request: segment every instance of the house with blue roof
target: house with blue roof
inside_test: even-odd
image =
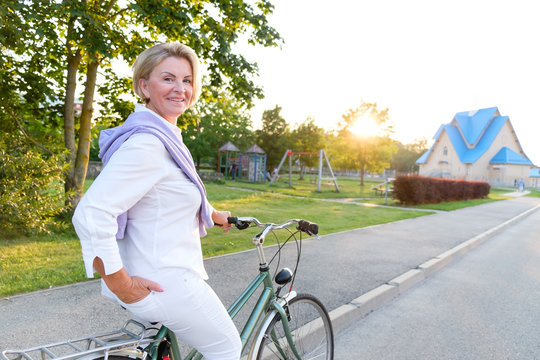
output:
[[[420,176],[485,181],[493,185],[513,186],[515,181],[523,179],[526,184],[530,184],[530,171],[534,166],[525,153],[519,141],[508,116],[501,116],[497,107],[455,113],[454,117],[450,123],[441,125],[434,137],[434,142],[430,149],[417,160]]]

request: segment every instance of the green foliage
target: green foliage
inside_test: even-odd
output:
[[[213,166],[217,166],[217,161],[218,149],[229,140],[242,150],[245,150],[254,143],[253,133],[251,130],[251,120],[244,106],[228,93],[222,92],[211,98],[211,100],[201,101],[197,104],[195,110],[197,114],[194,122],[189,124],[183,131],[183,136],[184,142],[189,149],[193,157],[198,168],[202,161],[210,162]]]
[[[265,46],[279,45],[282,41],[277,31],[268,24],[267,17],[273,12],[273,5],[267,1],[248,2],[244,1],[226,2],[219,0],[158,1],[148,0],[107,1],[51,0],[5,0],[0,5],[0,104],[27,121],[22,126],[29,130],[47,131],[63,137],[68,154],[66,159],[70,166],[65,178],[66,188],[75,190],[73,205],[81,194],[89,157],[91,141],[96,132],[91,129],[96,125],[109,127],[123,120],[132,109],[131,81],[111,70],[114,61],[119,60],[130,65],[141,51],[159,42],[179,41],[193,48],[203,62],[210,86],[225,91],[238,103],[247,108],[252,106],[254,99],[263,97],[262,90],[252,79],[258,73],[257,65],[248,61],[233,50],[233,45],[242,40]],[[77,98],[82,98],[82,111],[79,117],[75,117],[72,107]],[[100,95],[99,116],[94,118],[94,97],[96,88]],[[193,113],[184,116],[188,123],[193,123]],[[80,94],[76,90],[77,83],[83,90]],[[7,121],[2,112],[0,121]]]
[[[393,132],[393,128],[389,121],[388,109],[378,110],[376,103],[367,103],[363,102],[358,108],[348,110],[342,117],[342,121],[339,125],[338,133],[333,135],[333,140],[330,152],[334,166],[343,169],[359,169],[361,173],[361,184],[363,185],[365,172],[379,173],[390,167],[392,155],[398,150],[389,136]],[[380,135],[361,136],[351,131],[356,122],[367,116],[377,123],[380,128]]]
[[[268,170],[278,166],[280,161],[290,144],[290,133],[289,126],[284,118],[280,114],[282,108],[276,105],[274,109],[264,111],[262,117],[262,129],[256,131],[256,135],[260,146],[267,154],[267,164]]]
[[[132,79],[119,77],[113,70],[112,68],[106,68],[104,72],[104,82],[98,86],[98,92],[101,98],[99,115],[96,119],[96,122],[103,128],[107,128],[117,126],[124,122],[125,120],[134,109],[134,97],[130,97],[125,93],[128,93],[132,86]]]
[[[0,229],[9,230],[22,230],[26,232],[47,232],[51,227],[62,225],[55,217],[64,210],[64,194],[61,182],[63,174],[62,158],[57,155],[46,156],[28,144],[25,138],[14,133],[7,133],[3,132],[0,138]]]
[[[0,103],[2,107],[9,109],[20,118],[31,119],[30,130],[37,129],[58,135],[61,122],[59,115],[61,111],[61,99],[63,95],[63,73],[60,67],[61,57],[61,45],[57,40],[58,35],[50,18],[55,12],[55,8],[47,9],[41,8],[42,1],[25,2],[10,0],[0,3],[0,45]],[[0,121],[12,121],[6,112],[1,112]]]
[[[414,173],[418,172],[418,166],[415,161],[427,150],[427,139],[418,139],[412,144],[407,144],[405,145],[397,141],[394,141],[395,146],[397,147],[397,151],[393,156],[391,164],[391,168],[399,173]]]
[[[298,127],[293,130],[291,134],[291,149],[295,152],[307,152],[318,153],[320,150],[325,148],[325,143],[324,130],[316,125],[315,125],[313,117],[308,117],[304,122],[298,125]],[[318,155],[309,155],[301,157],[301,162],[310,168],[318,165],[319,159]]]

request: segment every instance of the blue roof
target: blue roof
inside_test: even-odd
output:
[[[525,165],[529,165],[533,166],[533,163],[528,159],[510,149],[504,146],[490,161],[491,164],[506,164]]]
[[[422,164],[426,162],[428,157],[430,155],[433,148],[433,145],[430,149],[423,154],[422,153],[421,157],[416,160],[417,165],[418,164]]]
[[[509,120],[508,116],[500,116],[497,106],[470,112],[460,112],[456,114],[452,122],[441,126],[435,135],[436,140],[440,137],[443,131],[446,131],[454,148],[462,163],[474,163],[489,149],[498,134],[504,125]],[[422,164],[426,162],[432,151],[433,146],[416,161],[417,164]],[[515,153],[519,156],[528,164],[533,164],[527,158]]]
[[[530,168],[530,172],[529,176],[532,177],[540,177],[540,168],[532,168],[531,170]]]
[[[477,143],[484,131],[498,112],[497,106],[492,108],[480,109],[481,110],[466,112],[462,112],[456,113],[455,118],[464,137],[468,144],[472,146]]]

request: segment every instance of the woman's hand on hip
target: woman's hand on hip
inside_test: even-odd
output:
[[[127,304],[134,303],[141,300],[150,294],[151,291],[163,292],[164,290],[159,284],[150,280],[146,279],[136,276],[131,277],[131,285],[120,290],[115,293],[119,299],[123,302]]]
[[[109,289],[123,302],[127,304],[133,303],[141,300],[147,296],[152,291],[163,292],[164,290],[161,285],[153,281],[136,276],[131,277],[125,269],[123,268],[116,272],[108,275],[105,274],[104,266],[102,260],[98,257],[96,257],[93,263],[94,267],[100,274]]]

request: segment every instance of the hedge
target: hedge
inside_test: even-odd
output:
[[[413,176],[398,175],[394,181],[394,186],[393,197],[403,204],[410,205],[431,204],[449,201],[457,201],[484,198],[487,197],[490,191],[490,186],[487,182],[479,181],[471,181]]]

